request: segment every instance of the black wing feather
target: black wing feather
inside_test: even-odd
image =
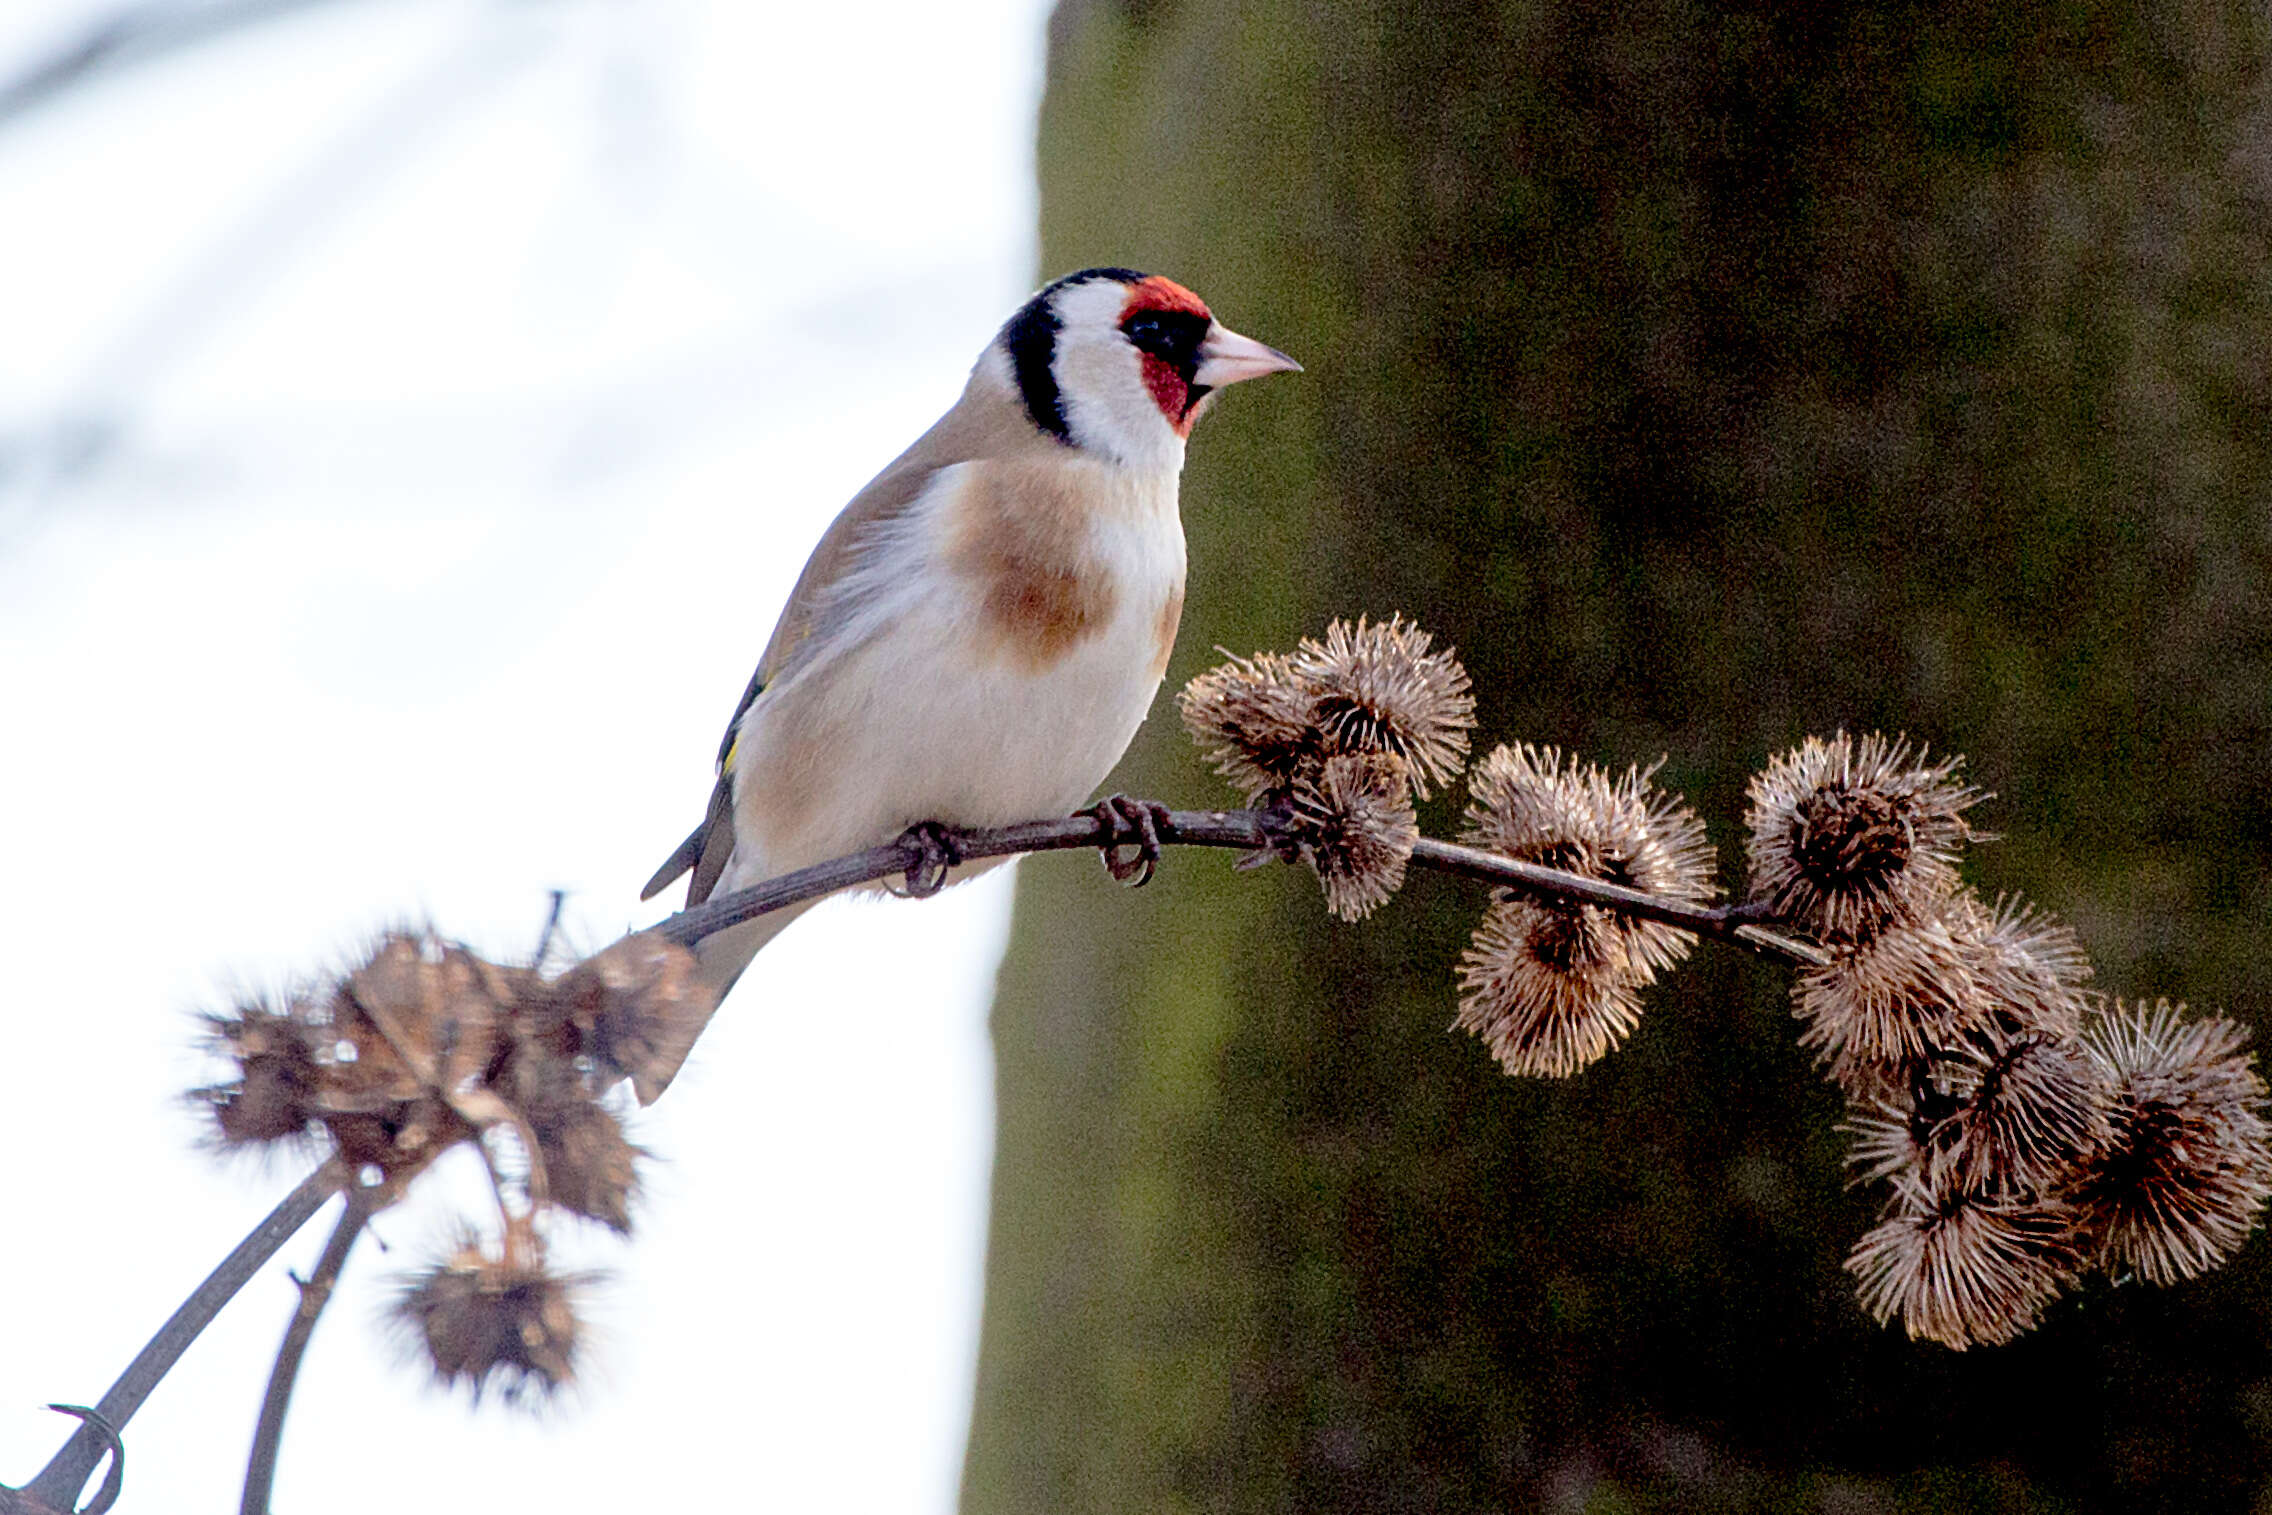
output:
[[[733,851],[732,798],[732,773],[728,767],[741,721],[766,686],[762,667],[753,674],[727,726],[716,760],[718,772],[704,821],[692,831],[643,887],[640,899],[650,899],[690,870],[694,870],[686,905],[698,905],[708,898]]]

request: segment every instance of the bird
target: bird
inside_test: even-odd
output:
[[[1074,812],[1104,782],[1147,714],[1167,669],[1185,598],[1186,551],[1179,506],[1179,479],[1192,426],[1225,386],[1301,366],[1285,353],[1226,328],[1194,292],[1167,277],[1120,267],[1091,267],[1056,278],[1020,305],[983,349],[957,402],[846,505],[816,546],[791,592],[719,745],[707,814],[643,888],[646,900],[688,875],[687,906],[918,831],[923,837]],[[700,976],[716,1003],[809,901],[709,935],[696,948]],[[638,1081],[642,1104],[659,1096],[679,1070],[674,1060]],[[1134,863],[1105,852],[1116,878],[1142,883],[1157,845]],[[942,858],[929,888],[991,865]]]

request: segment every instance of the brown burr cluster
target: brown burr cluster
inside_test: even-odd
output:
[[[1793,985],[1801,1039],[1847,1096],[1856,1180],[1884,1186],[1885,1213],[1847,1260],[1867,1310],[1952,1348],[2006,1341],[2035,1325],[2050,1302],[2092,1270],[2166,1285],[2224,1262],[2255,1227],[2272,1184],[2266,1088],[2232,1021],[2104,997],[2089,988],[2090,964],[2072,930],[2020,900],[1983,901],[1959,874],[1980,792],[1960,780],[1961,758],[1932,759],[1900,739],[1839,733],[1775,757],[1748,789],[1749,891],[1743,907],[1688,916],[1721,932],[1745,921],[1789,934],[1814,959]],[[1400,617],[1384,623],[1337,623],[1293,653],[1237,658],[1193,680],[1179,697],[1185,724],[1215,765],[1273,825],[1279,855],[1309,862],[1336,917],[1360,920],[1398,889],[1419,840],[1412,801],[1459,776],[1473,717],[1466,673]],[[1693,946],[1689,932],[1600,903],[1499,886],[1458,966],[1459,1027],[1475,1033],[1511,1074],[1571,1076],[1612,1050],[1637,1027],[1644,990]],[[1713,850],[1695,813],[1638,767],[1617,775],[1545,746],[1496,747],[1468,775],[1467,845],[1691,907],[1713,899]]]
[[[294,1146],[324,1152],[380,1203],[390,1203],[445,1152],[462,1145],[478,1151],[491,1178],[501,1225],[494,1241],[471,1229],[446,1258],[406,1280],[396,1311],[440,1379],[514,1396],[556,1389],[574,1376],[578,1278],[547,1269],[544,1237],[557,1216],[576,1216],[627,1234],[638,1190],[640,1150],[627,1138],[612,1090],[627,1078],[640,1086],[675,1067],[712,1008],[687,950],[647,935],[631,936],[558,975],[490,961],[424,932],[386,934],[362,962],[332,980],[207,1018],[212,1047],[233,1065],[233,1077],[197,1092],[224,1148]]]
[[[1394,616],[1386,622],[1332,622],[1322,640],[1304,638],[1295,654],[1236,658],[1192,680],[1178,696],[1184,724],[1223,776],[1282,823],[1286,849],[1313,866],[1332,914],[1348,922],[1363,919],[1400,888],[1419,831],[1412,802],[1462,772],[1474,709],[1467,672],[1449,652],[1432,652],[1430,635]]]
[[[1695,938],[1676,928],[1593,906],[1517,896],[1499,889],[1459,966],[1461,996],[1457,1025],[1478,1034],[1510,1074],[1573,1075],[1614,1048],[1639,1022],[1641,991],[1688,953]],[[1471,802],[1461,840],[1492,852],[1687,903],[1703,903],[1713,895],[1711,852],[1701,823],[1689,808],[1651,786],[1651,771],[1630,767],[1622,777],[1563,756],[1556,748],[1518,744],[1495,748],[1470,775]]]
[[[2253,1227],[2272,1186],[2264,1087],[2231,1021],[2110,999],[2089,989],[2090,965],[2072,931],[2020,901],[1985,902],[1962,883],[1957,866],[1978,792],[1957,782],[1958,760],[1930,761],[1897,740],[1839,734],[1778,757],[1750,786],[1751,900],[1780,923],[1809,932],[1828,951],[1828,963],[1801,972],[1793,994],[1802,1039],[1848,1096],[1857,1179],[1886,1185],[1885,1215],[1847,1259],[1866,1307],[1880,1319],[1954,1348],[2007,1341],[2034,1326],[2047,1305],[2090,1270],[2165,1284],[2196,1276],[2227,1259]]]

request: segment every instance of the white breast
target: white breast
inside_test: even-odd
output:
[[[984,486],[983,464],[946,468],[920,501],[872,543],[842,590],[855,601],[822,648],[788,680],[760,696],[743,719],[735,765],[736,850],[725,881],[727,889],[891,839],[919,820],[980,827],[1069,813],[1087,801],[1120,758],[1152,703],[1162,677],[1162,617],[1181,597],[1186,562],[1173,470],[1144,472],[1068,459],[1066,466],[1099,470],[1083,489],[1099,506],[1085,514],[1088,552],[1114,586],[1103,627],[1039,669],[989,650],[980,591],[946,568],[959,490]]]

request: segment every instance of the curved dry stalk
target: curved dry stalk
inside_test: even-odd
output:
[[[94,1407],[100,1422],[87,1419],[22,1493],[52,1507],[66,1510],[75,1508],[79,1494],[117,1435],[186,1349],[252,1277],[346,1182],[346,1174],[329,1162],[308,1176],[269,1213],[175,1311]]]
[[[115,1504],[122,1490],[125,1449],[119,1432],[92,1407],[51,1402],[46,1408],[73,1417],[98,1433],[109,1459],[106,1475],[96,1494],[84,1507],[68,1511],[64,1515],[105,1515]],[[58,1515],[52,1507],[31,1497],[27,1493],[0,1486],[0,1515]]]
[[[371,1216],[384,1203],[385,1187],[357,1185],[348,1188],[342,1213],[310,1277],[300,1284],[300,1299],[278,1353],[264,1397],[249,1460],[239,1515],[267,1515],[284,1421],[300,1364],[318,1319],[331,1296],[349,1252]]]
[[[1706,907],[1670,900],[1562,870],[1521,862],[1474,848],[1421,837],[1412,853],[1411,864],[1482,881],[1541,898],[1595,905],[1682,929],[1787,962],[1816,965],[1829,961],[1819,948],[1764,928],[1758,910],[1744,906]],[[912,873],[928,861],[923,843],[911,836],[787,874],[675,914],[651,928],[655,934],[688,947],[717,932],[789,906],[866,883]],[[961,859],[971,861],[1048,851],[1135,845],[1141,840],[1134,824],[1108,812],[994,828],[941,831]],[[1281,827],[1271,812],[1252,809],[1202,812],[1168,811],[1157,832],[1163,844],[1237,849],[1267,855],[1280,853]]]

